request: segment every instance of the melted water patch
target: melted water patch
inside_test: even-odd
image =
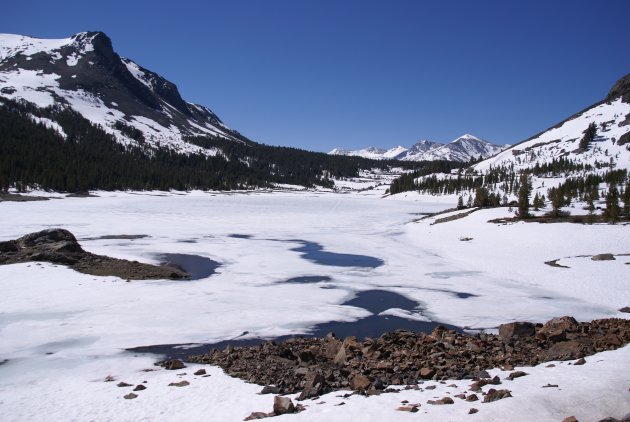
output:
[[[298,284],[315,284],[317,283],[331,281],[331,277],[325,276],[318,276],[305,276],[295,277],[288,279],[281,283]]]
[[[181,269],[188,273],[192,280],[196,280],[206,278],[214,274],[220,265],[219,263],[206,257],[190,254],[184,254],[170,253],[159,255],[159,259],[166,265],[173,266]]]
[[[293,242],[302,244],[301,246],[291,249],[292,251],[299,252],[302,258],[320,265],[330,266],[349,267],[376,268],[384,265],[384,261],[378,258],[364,255],[340,253],[325,251],[322,245],[317,243],[303,240],[294,240]]]
[[[424,332],[429,333],[439,325],[461,332],[461,328],[432,321],[423,321],[411,320],[395,316],[376,314],[392,308],[398,308],[409,311],[421,312],[422,308],[419,303],[404,296],[393,292],[381,290],[371,290],[357,293],[354,297],[341,305],[360,307],[374,313],[371,316],[350,322],[332,321],[315,325],[309,329],[309,333],[300,337],[322,337],[331,332],[342,339],[348,336],[355,336],[361,340],[367,337],[377,338],[387,332],[391,332],[400,329],[416,332]],[[237,347],[257,345],[270,340],[283,341],[296,336],[282,336],[274,338],[258,338],[240,339],[241,335],[237,337],[211,344],[169,345],[159,345],[138,347],[128,350],[133,352],[163,354],[170,358],[185,358],[191,355],[208,353],[214,349],[222,349],[230,345]]]

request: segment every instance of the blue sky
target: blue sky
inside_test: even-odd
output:
[[[211,107],[227,124],[254,140],[268,144],[292,146],[319,151],[342,148],[409,146],[422,138],[446,142],[468,132],[496,143],[514,143],[524,139],[603,98],[615,80],[630,72],[627,19],[630,14],[630,0],[486,1],[432,1],[392,0],[388,1],[298,0],[235,0],[217,2],[213,1],[132,2],[38,1],[7,2],[3,6],[0,32],[17,33],[45,38],[61,38],[86,30],[102,30],[111,37],[116,51],[176,83],[185,99]]]

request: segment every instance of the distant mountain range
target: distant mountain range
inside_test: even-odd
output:
[[[400,146],[392,148],[388,150],[372,147],[359,150],[352,150],[334,149],[328,153],[334,155],[339,155],[356,156],[373,159],[380,160],[422,161],[445,160],[461,162],[467,162],[472,159],[485,158],[495,155],[510,146],[508,145],[496,145],[470,134],[466,134],[446,144],[424,140],[420,141],[412,146],[408,148]]]

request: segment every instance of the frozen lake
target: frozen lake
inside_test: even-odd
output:
[[[505,209],[484,210],[445,224],[433,224],[434,218],[417,221],[422,215],[452,207],[457,198],[413,196],[382,199],[378,192],[341,194],[310,192],[236,193],[226,194],[194,192],[188,194],[142,193],[100,193],[98,198],[67,198],[25,203],[0,203],[0,241],[51,227],[70,229],[89,252],[152,263],[172,262],[191,271],[193,280],[127,282],[117,278],[85,275],[61,266],[39,263],[0,266],[0,363],[0,405],[14,420],[35,419],[56,410],[58,418],[74,411],[81,420],[97,408],[101,419],[114,418],[125,405],[103,379],[109,374],[132,377],[156,359],[139,351],[187,354],[211,344],[298,335],[322,335],[334,330],[338,335],[376,336],[397,328],[431,330],[438,322],[462,329],[494,329],[498,324],[514,320],[545,321],[556,316],[571,315],[584,320],[610,316],[625,317],[616,310],[630,304],[630,293],[625,285],[630,276],[628,226],[587,226],[572,224],[491,224],[486,221],[507,215]],[[226,377],[212,369],[214,382],[195,393],[204,397],[209,387],[219,399],[203,405],[214,412],[227,402],[241,401],[242,412],[257,410],[267,401],[255,397],[256,388]],[[128,420],[152,415],[159,420],[159,408],[149,402],[136,413],[125,407]],[[600,253],[614,253],[617,260],[596,262],[589,256]],[[150,399],[162,403],[169,389]],[[62,398],[78,397],[84,408]],[[554,259],[566,269],[544,265]],[[188,402],[176,401],[168,404],[171,409]],[[39,397],[37,407],[31,402],[33,393]],[[158,380],[169,375],[141,376]]]
[[[515,244],[523,229],[537,229],[540,225],[497,226],[484,222],[492,216],[477,214],[446,224],[430,225],[431,219],[415,222],[420,214],[436,212],[452,206],[452,198],[420,198],[414,201],[383,199],[375,195],[292,192],[218,194],[195,192],[189,194],[103,193],[97,198],[67,198],[38,202],[1,204],[0,239],[9,239],[50,227],[63,227],[73,232],[87,251],[146,262],[170,262],[190,270],[194,280],[125,282],[113,277],[95,277],[47,264],[25,264],[0,267],[0,278],[6,301],[2,307],[2,358],[38,353],[43,344],[64,345],[51,347],[51,353],[88,346],[100,352],[159,344],[215,343],[231,339],[271,338],[301,334],[322,334],[322,330],[337,330],[340,335],[375,336],[398,325],[402,328],[431,329],[437,322],[470,329],[493,329],[497,324],[514,319],[542,320],[569,313],[585,319],[615,315],[615,304],[603,304],[580,292],[581,279],[572,272],[543,265],[543,261],[570,256],[560,236],[552,235],[558,224],[537,235],[527,235]],[[628,273],[628,265],[600,262],[594,276]],[[590,247],[589,253],[630,252],[576,243],[575,255]],[[589,236],[587,226],[572,225],[572,236]],[[524,251],[519,244],[538,244],[543,247]],[[472,241],[462,242],[459,237],[474,234]],[[26,330],[32,334],[27,338],[13,334]],[[60,331],[51,331],[49,326],[64,326]],[[574,283],[572,290],[564,289],[566,282]],[[601,241],[614,244],[615,236]]]

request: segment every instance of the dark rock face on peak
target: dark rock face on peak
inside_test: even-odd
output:
[[[55,228],[29,234],[15,240],[0,242],[0,265],[29,262],[48,262],[56,264],[66,265],[73,269],[83,273],[102,276],[115,276],[125,279],[184,279],[190,277],[186,272],[170,266],[158,266],[92,254],[83,250],[72,233],[67,230]]]
[[[619,97],[622,97],[622,102],[630,103],[630,74],[628,74],[618,80],[613,86],[607,96],[606,101],[610,101]]]

